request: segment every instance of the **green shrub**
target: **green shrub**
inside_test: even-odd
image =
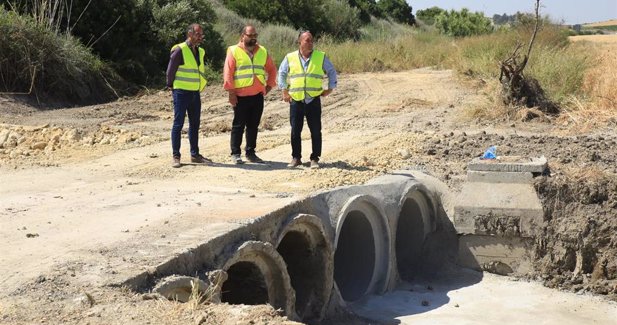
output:
[[[360,28],[360,39],[364,41],[373,41],[390,39],[405,36],[410,36],[418,33],[408,25],[389,21],[389,20],[375,18],[373,17],[370,24],[368,24]]]
[[[472,13],[466,8],[464,8],[460,11],[451,10],[439,14],[435,19],[435,24],[440,32],[446,35],[458,37],[486,34],[491,32],[493,29],[491,21],[489,18],[485,17],[483,13],[479,12]]]
[[[412,7],[404,0],[381,0],[378,2],[378,6],[383,14],[393,19],[397,22],[410,25],[415,25],[415,18],[412,12]]]
[[[436,6],[433,6],[433,7],[421,10],[416,11],[416,18],[421,21],[425,24],[430,26],[434,25],[436,17],[447,11],[443,9]]]
[[[324,22],[326,25],[324,29],[326,33],[337,39],[343,40],[346,39],[356,39],[360,37],[359,29],[362,24],[359,14],[359,10],[350,6],[346,1],[340,0],[325,0],[322,6],[322,10],[324,17]]]
[[[40,26],[31,16],[21,16],[14,12],[7,11],[0,7],[0,91],[12,93],[28,93],[32,85],[32,94],[39,98],[58,100],[64,102],[79,104],[94,103],[109,100],[116,96],[114,88],[120,87],[120,78],[106,64],[101,61],[77,40],[70,36],[57,33],[44,26]]]

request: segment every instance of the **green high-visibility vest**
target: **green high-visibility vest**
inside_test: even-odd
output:
[[[254,75],[264,85],[266,85],[265,66],[268,57],[267,50],[263,47],[261,45],[257,51],[251,59],[244,49],[236,45],[230,46],[228,50],[231,52],[236,62],[236,65],[234,75],[234,88],[244,88],[253,85]]]
[[[205,76],[205,65],[204,61],[205,55],[205,49],[198,47],[200,62],[198,66],[192,51],[186,42],[174,45],[171,50],[173,52],[178,46],[181,49],[183,58],[183,64],[178,67],[173,84],[173,89],[178,89],[194,91],[203,91],[207,83]]]
[[[306,93],[313,98],[319,96],[323,92],[322,81],[326,72],[323,69],[323,65],[325,57],[325,53],[320,51],[314,50],[311,55],[308,67],[305,71],[301,62],[299,50],[286,55],[289,65],[289,95],[296,101],[303,101]]]

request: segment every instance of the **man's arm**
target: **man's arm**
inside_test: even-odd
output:
[[[276,81],[277,71],[273,61],[270,55],[268,55],[267,60],[265,65],[265,69],[267,74],[266,87],[266,95],[275,85],[276,87]]]
[[[183,58],[181,49],[182,48],[178,47],[172,51],[170,55],[170,58],[166,72],[166,85],[169,89],[173,89],[173,81],[175,80],[175,76],[179,66],[183,64]]]
[[[234,79],[235,68],[236,64],[235,59],[232,54],[230,49],[228,48],[224,65],[223,77],[224,79],[224,90],[228,91],[229,97],[229,102],[234,108],[237,103],[237,97],[235,92]]]
[[[291,98],[288,91],[287,76],[288,76],[289,64],[286,56],[281,63],[281,64],[278,71],[278,76],[277,81],[279,89],[282,89],[282,97],[284,101],[289,102],[290,102]]]
[[[328,96],[333,90],[337,85],[337,73],[332,63],[327,56],[324,59],[323,68],[326,72],[328,79],[328,89],[324,90],[322,94],[322,96]]]

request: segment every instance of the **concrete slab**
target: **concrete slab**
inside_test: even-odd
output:
[[[475,171],[467,171],[467,181],[470,182],[495,183],[531,183],[533,179],[533,173],[529,172],[497,172]]]
[[[475,171],[484,171],[507,172],[522,172],[541,173],[545,171],[548,165],[547,160],[544,156],[537,158],[532,158],[517,156],[499,156],[498,159],[486,159],[474,158],[468,165],[468,170]]]
[[[360,303],[354,304],[353,309],[359,315],[383,324],[410,324],[417,325],[450,324],[468,325],[487,324],[533,324],[556,325],[603,324],[614,324],[617,317],[617,304],[598,297],[576,294],[549,289],[536,282],[514,281],[510,278],[485,273],[481,276],[478,272],[468,271],[449,273],[435,280],[416,282],[382,296],[371,296]]]

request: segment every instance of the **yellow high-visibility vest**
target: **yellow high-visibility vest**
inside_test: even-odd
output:
[[[289,65],[289,95],[296,101],[303,101],[306,93],[313,98],[319,96],[323,92],[322,81],[326,72],[323,69],[323,65],[325,57],[325,52],[314,50],[311,55],[308,67],[305,72],[302,64],[299,51],[297,51],[287,54],[286,58],[287,58]]]
[[[204,61],[205,55],[205,49],[198,47],[200,62],[198,66],[192,51],[186,42],[182,42],[182,43],[174,45],[171,50],[173,52],[178,46],[181,49],[183,58],[183,64],[178,67],[173,84],[173,89],[178,89],[194,91],[203,91],[207,83],[205,76],[205,65]]]
[[[234,74],[234,88],[244,88],[253,85],[254,75],[264,85],[266,85],[265,66],[267,59],[267,50],[263,47],[261,45],[251,60],[251,59],[244,49],[236,45],[229,47],[228,52],[230,50],[236,62]]]

